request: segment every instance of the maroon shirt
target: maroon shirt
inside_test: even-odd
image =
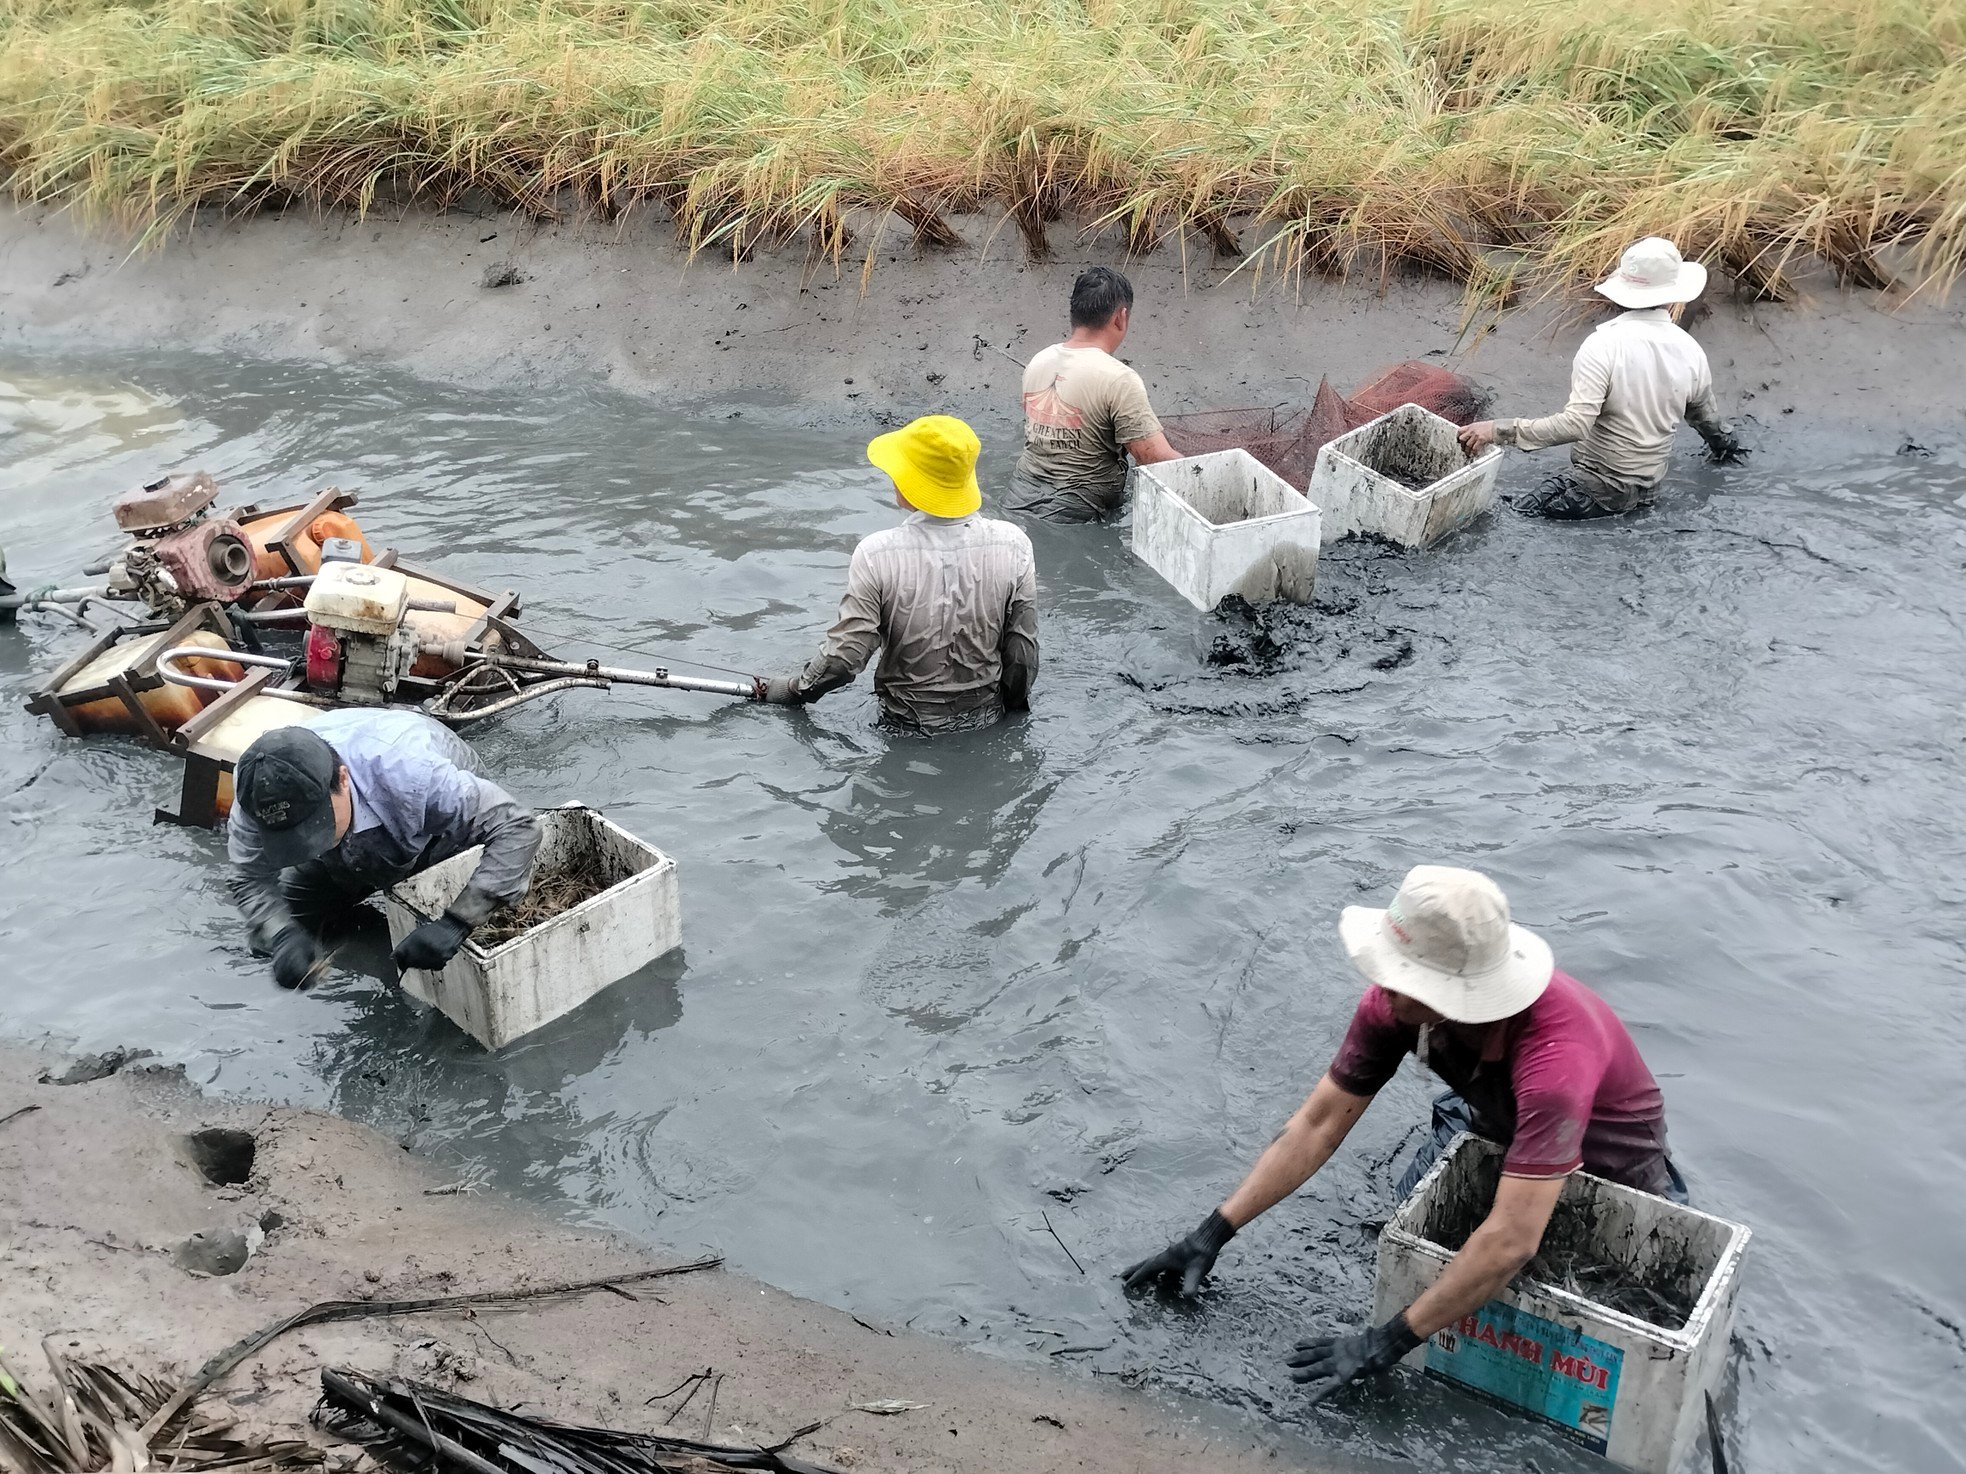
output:
[[[1488,1025],[1435,1024],[1426,1028],[1423,1061],[1471,1105],[1480,1130],[1507,1146],[1503,1170],[1511,1176],[1557,1178],[1581,1168],[1643,1191],[1663,1192],[1669,1181],[1663,1097],[1630,1036],[1610,1006],[1584,985],[1558,970],[1538,1000],[1519,1015]],[[1361,1000],[1329,1073],[1336,1084],[1353,1095],[1372,1096],[1392,1078],[1404,1056],[1422,1050],[1422,1030],[1397,1022],[1385,991],[1374,985]]]

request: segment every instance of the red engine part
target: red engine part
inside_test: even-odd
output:
[[[342,684],[343,654],[341,642],[333,630],[321,625],[310,625],[305,644],[305,665],[306,685],[321,692],[338,692]]]
[[[226,518],[210,518],[166,535],[156,540],[153,551],[158,564],[169,573],[179,592],[188,600],[231,602],[244,596],[255,579],[255,554],[238,524]]]

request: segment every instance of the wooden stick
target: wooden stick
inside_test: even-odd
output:
[[[318,1323],[395,1316],[482,1306],[514,1306],[534,1300],[595,1292],[611,1284],[631,1283],[713,1269],[723,1265],[719,1255],[674,1266],[528,1290],[494,1291],[425,1299],[387,1302],[333,1301],[316,1304],[260,1329],[212,1357],[150,1417],[140,1432],[147,1445],[192,1399],[287,1331]]]

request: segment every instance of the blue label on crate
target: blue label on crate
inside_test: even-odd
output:
[[[1606,1452],[1623,1354],[1619,1348],[1500,1301],[1490,1301],[1479,1310],[1433,1336],[1426,1351],[1426,1371],[1551,1423],[1598,1454]]]

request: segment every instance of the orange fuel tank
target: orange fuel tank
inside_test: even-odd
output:
[[[289,514],[257,518],[241,525],[254,554],[256,578],[263,580],[317,572],[319,567],[319,545],[304,531],[296,535],[290,544],[300,567],[290,567],[287,559],[270,544],[292,519]]]
[[[272,546],[272,541],[293,518],[290,512],[256,518],[241,525],[254,554],[256,578],[264,580],[319,572],[321,558],[320,544],[331,538],[345,538],[361,545],[363,562],[372,562],[374,554],[360,525],[346,514],[330,511],[317,517],[289,543],[298,567],[290,567],[287,559]],[[299,598],[281,595],[280,604],[298,604]]]
[[[156,725],[168,733],[181,727],[221,693],[168,683],[139,694],[138,702]],[[107,697],[68,709],[81,731],[94,734],[137,734],[141,729],[138,720],[119,697]],[[239,662],[224,658],[231,650],[221,636],[209,631],[196,631],[182,638],[181,644],[212,650],[213,655],[190,658],[181,664],[191,674],[236,681],[244,677],[244,668]],[[156,646],[161,636],[112,648],[69,682],[69,689],[97,685],[141,662]]]
[[[306,529],[306,535],[317,547],[332,539],[345,539],[359,544],[363,563],[373,562],[374,555],[361,527],[354,519],[341,512],[330,511],[313,520]]]

